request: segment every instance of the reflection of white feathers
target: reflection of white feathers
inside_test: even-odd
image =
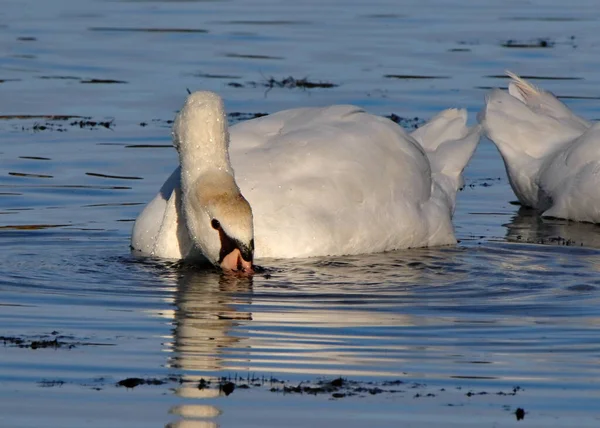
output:
[[[503,158],[512,188],[522,204],[537,209],[545,216],[600,223],[600,124],[591,124],[575,115],[552,94],[536,87],[510,72],[509,91],[495,90],[487,97],[486,106],[479,117],[489,137],[497,146]]]
[[[453,244],[455,240],[451,219],[455,206],[456,192],[462,185],[462,171],[469,160],[480,138],[481,126],[466,128],[466,110],[450,109],[442,112],[421,128],[410,134],[388,119],[369,114],[354,106],[339,105],[323,108],[303,108],[284,111],[231,126],[229,153],[237,184],[251,206],[254,219],[255,256],[281,258],[380,252],[392,249]],[[177,169],[163,186],[160,192],[138,217],[131,241],[134,249],[164,257],[185,258],[191,244],[181,230],[187,224],[180,217],[187,215],[176,209],[172,216],[164,215],[169,203],[178,203],[172,195],[180,186],[180,173]],[[156,248],[158,231],[165,247]]]
[[[521,208],[511,222],[506,225],[507,229],[507,239],[511,241],[545,244],[582,246],[600,248],[600,225],[587,223],[578,223],[560,219],[542,218],[533,210],[525,208]]]

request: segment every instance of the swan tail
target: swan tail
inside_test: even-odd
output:
[[[452,108],[440,112],[426,123],[411,133],[411,136],[416,139],[427,152],[435,151],[443,142],[450,140],[456,140],[462,138],[467,132],[466,122],[467,120],[467,113],[465,109],[460,109]]]
[[[465,128],[466,134],[459,138],[446,141],[440,144],[434,152],[428,153],[432,170],[432,176],[441,184],[447,194],[453,195],[464,186],[464,181],[462,173],[470,160],[480,140],[482,133],[482,125],[477,125],[470,128]]]
[[[445,200],[445,206],[449,207],[452,215],[454,209],[457,192],[464,186],[463,171],[470,160],[480,140],[483,128],[480,124],[469,128],[466,125],[467,114],[465,110],[450,109],[443,112],[430,121],[425,127],[431,126],[431,129],[416,135],[420,139],[430,162],[433,181],[433,193],[441,192],[443,197],[436,200]],[[444,129],[441,125],[447,125]]]
[[[532,84],[510,71],[506,70],[505,72],[507,76],[511,78],[509,85],[509,94],[525,103],[526,104],[535,105],[540,98],[548,95],[555,98],[552,94],[546,92]]]
[[[447,109],[438,114],[423,126],[411,134],[420,144],[426,152],[431,164],[432,173],[445,175],[457,180],[472,156],[482,134],[482,125],[477,125],[470,128],[466,127],[467,115],[466,109]]]
[[[508,89],[510,95],[527,105],[533,112],[550,117],[562,123],[566,126],[574,127],[582,131],[588,128],[591,124],[585,120],[575,115],[569,108],[550,92],[539,88],[512,72],[506,71],[507,76],[511,79]]]
[[[538,159],[581,134],[590,126],[588,122],[576,116],[560,101],[552,94],[537,87],[511,72],[506,72],[511,79],[507,92],[499,89],[495,89],[487,95],[484,108],[478,115],[478,120],[483,126],[486,134],[497,146],[505,161],[514,162],[524,158],[531,159]]]

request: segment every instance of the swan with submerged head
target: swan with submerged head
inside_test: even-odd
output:
[[[410,134],[389,119],[369,114],[356,106],[342,105],[287,110],[234,125],[228,130],[223,100],[213,92],[194,92],[188,98],[173,124],[173,142],[178,151],[180,164],[136,220],[133,230],[131,244],[136,252],[162,258],[194,260],[205,260],[226,270],[251,271],[254,258],[285,258],[372,253],[404,248],[455,244],[456,240],[451,220],[454,211],[457,191],[462,187],[462,172],[480,139],[481,127],[466,128],[466,110],[447,109]]]
[[[524,206],[536,209],[542,216],[596,223],[600,223],[600,122],[591,123],[577,116],[551,93],[538,88],[511,72],[506,72],[511,80],[507,91],[496,89],[487,96],[485,107],[479,115],[479,120],[483,125],[488,136],[496,145],[503,159],[511,186],[520,203]]]

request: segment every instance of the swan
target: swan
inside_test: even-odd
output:
[[[511,72],[506,72],[510,78],[508,92],[498,89],[493,90],[486,98],[486,104],[478,118],[490,140],[496,145],[503,159],[511,187],[522,205],[536,209],[543,216],[586,222],[600,223],[600,123],[593,124],[577,116],[551,93],[538,88]]]
[[[254,258],[289,258],[370,253],[413,247],[448,245],[456,243],[451,218],[455,209],[456,194],[463,184],[462,172],[478,144],[482,130],[481,125],[466,128],[467,112],[460,109],[446,109],[410,135],[390,119],[369,114],[356,106],[342,105],[291,109],[239,123],[228,129],[223,100],[216,93],[203,91],[189,95],[173,124],[172,137],[179,156],[179,165],[137,218],[132,230],[131,247],[136,253],[162,258],[207,261],[226,270],[252,271]]]

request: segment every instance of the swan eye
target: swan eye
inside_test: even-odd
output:
[[[216,219],[212,219],[211,224],[214,229],[219,230],[221,226],[220,227],[220,222]]]

